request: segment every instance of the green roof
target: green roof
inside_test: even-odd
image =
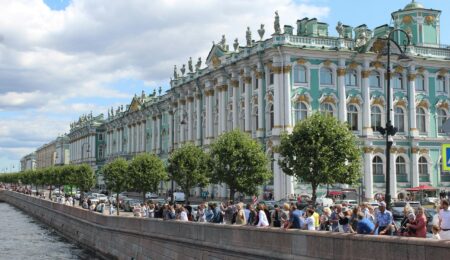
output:
[[[412,2],[405,6],[404,10],[419,9],[423,8],[421,9],[425,8],[424,7],[421,3],[415,2],[415,0],[412,1]]]

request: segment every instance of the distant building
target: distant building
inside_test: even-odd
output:
[[[55,159],[55,165],[59,166],[60,165],[68,165],[70,162],[70,158],[69,141],[69,137],[66,135],[65,135],[58,137],[55,141],[56,156]]]
[[[43,145],[36,150],[36,168],[39,169],[46,168],[52,166],[54,166],[56,161],[56,143],[57,142],[53,141],[51,142]]]
[[[21,171],[32,170],[36,169],[36,156],[35,152],[28,154],[21,158],[20,163],[21,161]]]

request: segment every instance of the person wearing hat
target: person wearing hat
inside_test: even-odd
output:
[[[376,214],[376,223],[374,231],[372,231],[372,235],[378,228],[378,234],[381,235],[392,235],[392,230],[393,216],[391,212],[386,209],[386,203],[383,201],[379,203],[379,210]]]

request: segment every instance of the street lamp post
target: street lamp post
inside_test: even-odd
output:
[[[172,131],[171,140],[171,149],[170,153],[172,153],[175,148],[174,147],[174,136],[175,130],[174,132],[175,124],[175,113],[180,110],[179,109],[175,109],[173,112],[172,119],[172,126],[171,133]],[[174,204],[174,180],[172,174],[171,177],[171,203]],[[186,123],[184,111],[181,112],[183,112],[182,119],[180,122],[181,125],[185,125]],[[183,132],[182,134],[184,134]]]
[[[377,129],[386,139],[386,182],[385,201],[389,210],[390,208],[391,197],[390,182],[390,151],[393,144],[393,137],[396,133],[398,129],[394,127],[391,121],[391,83],[390,85],[391,77],[391,42],[397,46],[400,51],[397,60],[399,63],[408,64],[412,60],[405,53],[406,47],[410,45],[410,38],[407,32],[401,29],[395,29],[389,32],[387,39],[382,39],[387,41],[387,82],[387,87],[386,94],[387,98],[386,107],[386,124],[385,128],[381,127]],[[392,39],[393,32],[399,32],[403,33],[406,37],[407,41],[404,42],[404,49],[402,50],[396,41]]]

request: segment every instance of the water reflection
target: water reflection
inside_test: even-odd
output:
[[[54,230],[29,216],[11,205],[4,203],[0,203],[0,259],[37,259],[41,260],[46,259],[52,260],[57,259],[98,259],[90,252],[82,248],[63,237]]]

